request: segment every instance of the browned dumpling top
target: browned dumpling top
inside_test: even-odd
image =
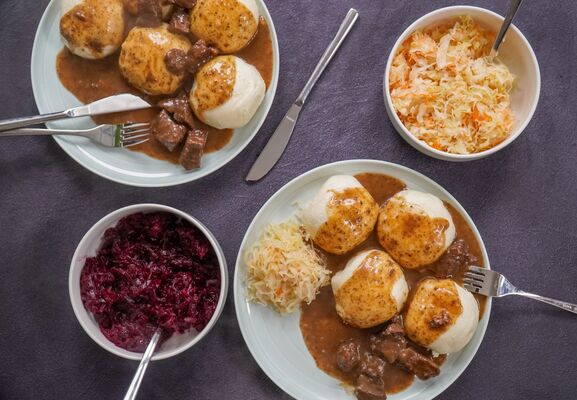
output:
[[[255,0],[198,0],[196,5],[191,11],[190,17],[191,25],[191,31],[195,36],[212,44],[224,53],[233,53],[238,51],[247,46],[256,34],[258,28],[259,12]]]
[[[120,70],[128,82],[138,89],[150,95],[165,95],[174,93],[184,83],[184,74],[178,75],[168,71],[165,61],[166,54],[173,49],[177,49],[187,52],[191,47],[189,40],[182,35],[172,33],[167,29],[168,25],[164,23],[156,27],[136,27],[131,30],[122,46],[119,61]]]
[[[125,26],[123,4],[122,0],[63,0],[61,4],[62,16],[60,22],[60,33],[66,45],[71,52],[81,57],[91,59],[98,59],[103,58],[115,52],[120,46],[124,38],[124,32]]]

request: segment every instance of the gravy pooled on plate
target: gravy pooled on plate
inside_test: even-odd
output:
[[[160,96],[150,96],[138,90],[127,82],[122,73],[119,65],[120,49],[107,57],[99,59],[92,59],[82,58],[71,53],[69,49],[65,47],[58,56],[56,61],[58,77],[65,88],[71,92],[80,101],[85,104],[110,96],[122,93],[130,93],[138,95],[150,103],[155,104],[162,100],[175,97],[178,93]],[[273,51],[270,31],[265,19],[261,15],[258,20],[258,30],[248,45],[234,54],[256,68],[268,89],[272,79],[273,63]],[[204,153],[210,153],[220,150],[229,143],[234,133],[234,129],[218,129],[202,123],[195,115],[191,115],[195,129],[204,133]],[[174,151],[169,151],[165,145],[152,135],[149,141],[129,149],[146,154],[151,157],[177,164],[181,155],[182,141],[176,145]],[[118,124],[130,122],[152,122],[160,112],[158,108],[150,109],[112,114],[94,117],[94,121],[98,124]],[[137,24],[137,19],[143,16],[138,14],[137,8],[133,10],[125,4],[126,11],[124,16],[125,24],[125,37]],[[188,76],[183,86],[186,91],[191,85],[191,76]],[[194,44],[197,38],[189,34],[190,42]],[[181,9],[180,14],[188,15]],[[181,165],[187,166],[180,160]],[[173,15],[177,14],[176,10]]]
[[[439,373],[439,367],[445,360],[445,354],[434,357],[431,351],[414,343],[406,337],[402,319],[414,294],[418,283],[428,278],[449,278],[462,285],[464,271],[469,264],[483,265],[482,253],[471,228],[460,214],[446,202],[445,206],[451,215],[456,229],[456,238],[442,256],[436,261],[419,269],[403,269],[404,275],[409,287],[408,299],[400,315],[385,323],[368,329],[359,329],[345,324],[337,313],[333,289],[329,286],[323,287],[313,302],[301,305],[300,328],[307,347],[319,368],[330,375],[355,388],[359,399],[386,399],[385,393],[397,393],[409,387],[413,381],[415,375],[421,379],[427,379]],[[379,205],[406,188],[404,183],[387,175],[367,173],[354,176],[368,191]],[[382,250],[375,228],[368,239],[351,251],[341,255],[330,254],[319,249],[326,257],[327,267],[333,274],[342,270],[353,255],[363,251],[374,249]],[[482,317],[485,303],[485,297],[475,295],[479,308],[479,316]],[[382,387],[375,388],[371,378],[382,380]]]

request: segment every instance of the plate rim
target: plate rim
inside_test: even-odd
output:
[[[363,165],[371,164],[379,168],[385,167],[397,169],[410,174],[434,186],[442,192],[453,206],[464,216],[467,221],[472,223],[471,227],[475,235],[480,241],[481,252],[487,263],[486,268],[490,269],[490,260],[482,237],[475,223],[466,210],[449,191],[432,179],[414,169],[398,164],[386,161],[370,159],[353,159],[333,162],[316,167],[292,179],[276,191],[261,207],[252,220],[246,231],[238,251],[233,278],[233,298],[236,318],[244,341],[251,355],[263,372],[282,390],[295,399],[304,400],[300,394],[286,383],[281,381],[278,376],[265,368],[266,357],[257,355],[255,345],[248,337],[248,320],[240,319],[240,310],[246,303],[245,299],[239,300],[244,294],[244,282],[240,271],[242,263],[243,250],[247,247],[248,234],[252,229],[263,212],[286,190],[301,181],[324,170],[330,175],[330,169],[343,166],[353,167],[358,164]],[[461,370],[457,373],[444,385],[430,391],[428,399],[433,399],[449,388],[462,374],[468,367],[482,344],[489,324],[492,306],[492,300],[489,296],[486,301],[485,308],[482,320],[477,329],[482,333],[479,341],[474,347],[471,356],[464,364]],[[334,378],[325,373],[328,377]]]
[[[264,0],[256,0],[259,4],[263,16],[268,25],[272,41],[273,72],[270,85],[265,95],[272,94],[268,105],[263,103],[260,107],[265,107],[263,117],[244,145],[239,146],[230,153],[221,163],[210,168],[201,168],[197,174],[184,174],[175,176],[172,180],[165,182],[140,182],[132,181],[128,178],[122,178],[108,175],[104,170],[99,170],[90,164],[83,161],[84,157],[74,152],[72,147],[78,147],[78,145],[68,143],[57,136],[52,137],[62,150],[72,159],[81,166],[94,174],[111,181],[124,185],[135,187],[169,187],[197,181],[221,169],[227,165],[251,144],[267,119],[277,94],[280,66],[280,50],[275,25],[269,10]],[[50,0],[44,11],[36,29],[30,60],[30,77],[34,100],[39,113],[51,112],[41,108],[39,100],[39,89],[34,78],[34,65],[37,65],[38,50],[41,28],[48,23],[48,14],[52,7],[57,7],[58,0]],[[54,128],[49,121],[46,125],[50,128]]]

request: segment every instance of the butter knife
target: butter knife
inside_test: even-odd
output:
[[[247,181],[258,181],[268,173],[278,161],[287,146],[297,121],[300,112],[306,100],[312,89],[331,60],[347,36],[359,16],[356,9],[350,9],[342,23],[336,35],[322,56],[305,86],[295,102],[293,103],[253,165],[246,178]]]
[[[29,126],[55,120],[81,117],[113,113],[127,111],[142,109],[152,107],[151,105],[139,97],[131,94],[122,94],[108,97],[83,106],[73,108],[63,111],[35,116],[10,119],[0,121],[0,132]]]

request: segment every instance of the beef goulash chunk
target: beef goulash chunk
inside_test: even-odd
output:
[[[378,334],[371,336],[370,339],[371,350],[378,354],[385,359],[385,361],[391,364],[397,361],[400,353],[407,345],[407,341],[402,323],[400,317],[396,316],[391,321],[388,327],[383,331]]]
[[[177,97],[165,99],[160,101],[157,105],[171,114],[174,120],[181,124],[185,124],[191,129],[195,128],[192,110],[189,103],[188,98],[185,92],[181,92]]]
[[[153,136],[171,152],[175,150],[179,144],[183,141],[186,136],[188,129],[186,126],[179,124],[172,119],[166,110],[162,110],[151,123],[151,131]]]
[[[425,380],[431,377],[437,376],[440,372],[439,367],[430,356],[424,355],[408,345],[402,320],[400,316],[396,316],[384,331],[371,337],[371,349],[382,355],[385,360],[390,363],[396,362],[401,367],[413,373],[421,379]]]
[[[170,72],[177,75],[182,75],[187,71],[188,54],[184,50],[178,49],[170,49],[165,55],[164,61],[167,69]]]
[[[161,4],[159,0],[138,0],[137,6],[138,18],[136,24],[143,27],[154,27],[158,26],[162,24],[162,20],[163,12]]]
[[[361,400],[385,400],[387,396],[384,385],[382,380],[375,380],[363,374],[361,374],[358,379],[356,388],[355,392],[358,399]]]
[[[207,132],[199,129],[191,129],[189,132],[179,158],[179,163],[187,170],[198,169],[201,165],[201,160],[206,142],[207,138]]]
[[[190,60],[188,66],[188,70],[191,74],[195,74],[203,66],[218,55],[218,52],[216,48],[208,45],[203,39],[197,40],[188,53],[190,57]]]
[[[450,324],[451,324],[452,320],[450,314],[446,311],[448,310],[441,310],[439,314],[434,315],[429,322],[429,326],[434,329],[441,328]]]
[[[336,354],[337,359],[337,363],[340,369],[346,372],[350,372],[356,368],[360,362],[360,347],[358,343],[354,339],[350,339],[343,342],[339,347]]]
[[[397,362],[400,365],[416,375],[420,379],[425,380],[440,374],[440,367],[430,358],[411,347],[407,347],[400,352]]]
[[[386,362],[379,357],[368,352],[365,352],[361,358],[359,369],[360,374],[357,380],[357,386],[356,391],[358,396],[365,399],[376,398],[382,399],[386,398],[386,394],[383,380],[383,376],[385,373]]]
[[[387,373],[386,368],[387,364],[394,365],[415,375],[419,378],[425,380],[440,374],[440,369],[431,356],[421,352],[410,343],[406,337],[402,319],[400,316],[395,316],[381,332],[373,334],[369,337],[370,351],[366,351],[361,354],[361,342],[357,339],[349,339],[341,342],[337,349],[336,355],[337,365],[340,370],[348,373],[353,372],[356,376],[356,386],[355,391],[359,400],[382,400],[386,398],[386,393],[384,380]]]
[[[462,239],[456,239],[449,247],[439,260],[433,264],[432,269],[434,270],[436,278],[450,278],[461,277],[466,271],[469,265],[478,265],[478,261],[477,257],[470,253],[469,245]]]
[[[188,13],[182,8],[178,8],[172,15],[170,20],[168,29],[173,33],[176,33],[186,35],[190,34],[190,21]]]
[[[172,49],[166,53],[164,61],[168,70],[174,74],[181,75],[187,72],[193,75],[203,66],[219,54],[214,47],[209,46],[202,40],[198,40],[190,49],[187,53],[181,49]]]

